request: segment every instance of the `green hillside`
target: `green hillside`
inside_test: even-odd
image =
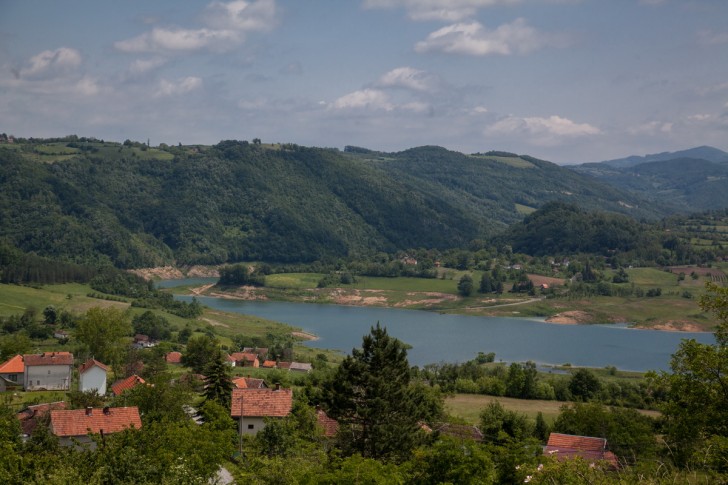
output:
[[[473,239],[490,238],[523,217],[524,208],[535,209],[550,201],[563,200],[585,207],[620,212],[639,218],[653,218],[661,214],[637,198],[552,163],[502,152],[466,155],[436,147],[420,147],[396,153],[382,153],[361,149],[338,150],[230,141],[211,146],[152,147],[128,141],[123,144],[73,137],[50,140],[31,139],[15,145],[0,145],[0,238],[24,251],[62,260],[89,263],[106,262],[124,268],[179,264],[211,264],[248,260],[279,262],[302,262],[364,253],[421,247],[443,249],[464,246]]]

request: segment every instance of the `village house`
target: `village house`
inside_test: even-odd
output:
[[[70,390],[74,356],[69,352],[48,352],[40,354],[25,354],[23,358],[25,368],[23,384],[26,391],[49,390]]]
[[[182,355],[181,352],[175,351],[171,351],[165,355],[165,359],[167,363],[172,364],[181,364]]]
[[[107,373],[109,369],[106,365],[94,359],[89,359],[79,367],[79,391],[86,392],[93,390],[100,396],[104,396],[107,391]]]
[[[232,390],[231,409],[231,417],[238,422],[238,431],[240,435],[255,435],[265,427],[265,418],[281,418],[287,416],[292,410],[292,390],[277,387],[273,389],[236,389]]]
[[[137,349],[150,348],[156,346],[157,342],[153,340],[149,336],[142,334],[136,334],[134,337],[132,346]]]
[[[318,408],[316,411],[317,426],[318,425],[322,431],[324,437],[329,438],[335,437],[339,429],[339,425],[336,420],[328,416],[326,412],[322,409]]]
[[[112,384],[111,389],[115,397],[119,395],[128,390],[132,389],[136,386],[146,384],[146,381],[142,378],[135,374],[123,379],[119,380]]]
[[[248,347],[244,347],[242,350],[243,353],[252,353],[256,355],[261,362],[266,360],[268,356],[269,350],[268,348]]]
[[[266,368],[276,368],[276,361],[270,360],[265,360],[261,366],[261,367]]]
[[[24,360],[22,355],[16,355],[0,365],[0,389],[4,391],[6,387],[14,385],[23,386],[23,378],[25,370]]]
[[[242,377],[233,379],[233,383],[237,389],[261,389],[268,388],[268,386],[263,379],[249,377]]]
[[[68,332],[64,330],[56,330],[54,333],[54,338],[58,339],[59,340],[66,340],[70,338],[70,336]]]
[[[260,362],[256,354],[252,352],[236,352],[231,354],[231,358],[235,361],[235,366],[240,367],[256,367],[256,368],[260,366]]]
[[[579,457],[592,464],[601,461],[607,462],[611,468],[618,468],[618,461],[616,456],[612,452],[607,450],[607,440],[603,438],[581,436],[556,433],[550,433],[547,445],[544,447],[543,454],[547,456],[552,456],[560,460],[568,459]]]
[[[308,363],[291,362],[289,369],[291,371],[307,373],[312,371],[312,364]]]
[[[59,438],[59,443],[63,446],[82,446],[86,445],[91,449],[95,449],[96,443],[90,435],[95,434],[106,435],[120,432],[126,429],[140,429],[142,424],[137,406],[131,407],[115,407],[95,408],[89,407],[85,409],[67,410],[50,410],[50,432]]]
[[[51,410],[66,409],[67,405],[66,401],[57,401],[59,402],[46,403],[31,405],[18,412],[16,416],[20,422],[22,437],[24,440],[30,437],[37,426],[38,422],[46,416]]]

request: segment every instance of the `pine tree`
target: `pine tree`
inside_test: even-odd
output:
[[[339,421],[342,448],[349,453],[358,453],[365,457],[380,459],[405,459],[416,444],[419,431],[418,422],[421,414],[414,398],[415,394],[409,385],[410,371],[403,343],[392,337],[378,324],[363,339],[362,349],[356,349],[343,361],[333,378],[326,384],[325,397],[329,415]]]
[[[216,355],[211,359],[206,368],[206,375],[205,379],[206,387],[204,393],[205,399],[215,401],[228,409],[230,408],[233,385],[230,373],[230,369],[223,357],[222,352],[216,352]]]

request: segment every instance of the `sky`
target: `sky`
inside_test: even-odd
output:
[[[422,145],[436,145],[466,153],[500,150],[529,155],[561,164],[598,161],[708,145],[728,151],[728,0],[352,0],[114,1],[0,0],[0,132],[23,137],[52,137],[73,134],[120,142],[127,139],[158,144],[211,144],[230,139],[340,148],[351,145],[383,151],[398,151]]]

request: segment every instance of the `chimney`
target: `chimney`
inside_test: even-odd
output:
[[[275,391],[279,391],[280,389],[280,383],[276,383],[275,386]]]
[[[93,407],[89,406],[90,407],[86,407],[85,413],[87,416],[91,416],[92,415]]]
[[[110,408],[109,406],[105,406],[103,409],[103,414],[109,416],[110,414]]]

